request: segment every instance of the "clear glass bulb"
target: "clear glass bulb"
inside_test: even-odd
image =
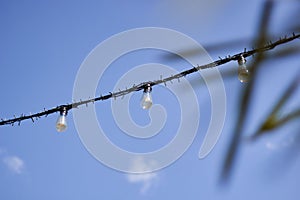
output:
[[[67,128],[67,121],[66,116],[67,114],[65,110],[61,112],[60,115],[57,120],[56,125],[56,130],[59,132],[64,132]]]
[[[150,109],[150,107],[151,107],[153,103],[152,102],[152,97],[150,93],[151,92],[144,92],[141,102],[141,107],[144,109]]]
[[[246,63],[245,65],[246,61],[245,59],[242,55],[241,57],[238,61],[238,77],[241,83],[245,83],[249,82],[250,78],[251,78],[249,70],[247,68]]]
[[[152,99],[151,93],[152,89],[150,85],[148,85],[144,90],[143,95],[141,101],[141,107],[144,109],[150,109],[152,105],[153,104]]]

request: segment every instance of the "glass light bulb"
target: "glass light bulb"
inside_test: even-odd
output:
[[[67,128],[67,121],[66,117],[67,113],[66,110],[62,110],[64,111],[61,111],[60,115],[57,120],[56,125],[56,129],[58,132],[62,132],[66,130]]]
[[[152,102],[152,98],[151,93],[152,89],[150,84],[147,84],[145,88],[144,89],[143,95],[141,101],[141,107],[144,109],[150,109],[153,103]]]
[[[152,102],[152,97],[150,93],[151,92],[144,92],[141,100],[141,107],[144,109],[150,109],[150,107],[151,107],[153,103]]]
[[[246,61],[245,59],[242,55],[241,57],[238,61],[238,77],[241,83],[245,83],[249,82],[250,78],[251,78],[249,70],[247,68],[246,63],[245,65]]]

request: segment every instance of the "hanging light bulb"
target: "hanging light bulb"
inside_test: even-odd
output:
[[[251,76],[250,78],[250,73],[248,69],[247,68],[246,63],[245,65],[246,61],[242,54],[238,60],[238,77],[241,83],[246,83],[250,80]]]
[[[150,109],[150,107],[151,107],[153,103],[152,102],[152,98],[151,93],[152,89],[150,84],[146,84],[148,85],[144,88],[143,95],[141,101],[141,107],[144,109]]]
[[[67,110],[66,107],[63,107],[61,111],[60,110],[60,115],[57,120],[56,125],[56,130],[59,132],[64,132],[67,128],[67,122],[66,118],[67,114]]]

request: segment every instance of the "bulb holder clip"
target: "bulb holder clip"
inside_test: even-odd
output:
[[[150,93],[152,90],[151,84],[149,82],[144,88],[144,93]]]
[[[67,107],[63,106],[62,106],[60,110],[60,115],[62,116],[66,116],[68,113]]]
[[[238,64],[241,65],[245,64],[246,62],[246,60],[243,55],[240,55],[239,59],[238,60]]]

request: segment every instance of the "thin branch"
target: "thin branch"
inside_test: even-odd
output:
[[[254,140],[258,138],[260,136],[269,131],[279,127],[293,119],[299,117],[300,113],[300,109],[296,110],[292,112],[286,116],[281,118],[279,118],[279,113],[282,108],[290,98],[291,96],[299,86],[300,85],[300,81],[299,76],[300,78],[300,71],[295,77],[295,78],[290,84],[282,96],[275,105],[270,113],[266,118],[258,130],[250,138],[250,140]]]
[[[221,174],[221,180],[224,184],[229,179],[238,153],[240,149],[240,144],[241,136],[247,114],[248,113],[251,96],[253,94],[253,90],[259,64],[264,58],[264,51],[270,50],[274,48],[281,43],[281,39],[274,43],[270,42],[269,45],[263,46],[261,45],[266,43],[268,34],[267,31],[269,26],[271,14],[273,9],[274,2],[270,0],[271,1],[265,1],[264,7],[263,7],[260,19],[260,23],[258,27],[257,32],[258,37],[256,41],[254,41],[254,45],[259,47],[258,49],[252,50],[251,55],[253,55],[252,52],[257,53],[252,64],[251,69],[252,76],[249,84],[245,87],[243,95],[240,103],[240,107],[238,115],[238,119],[229,146],[226,156]],[[243,54],[244,57],[247,57],[247,54]]]

